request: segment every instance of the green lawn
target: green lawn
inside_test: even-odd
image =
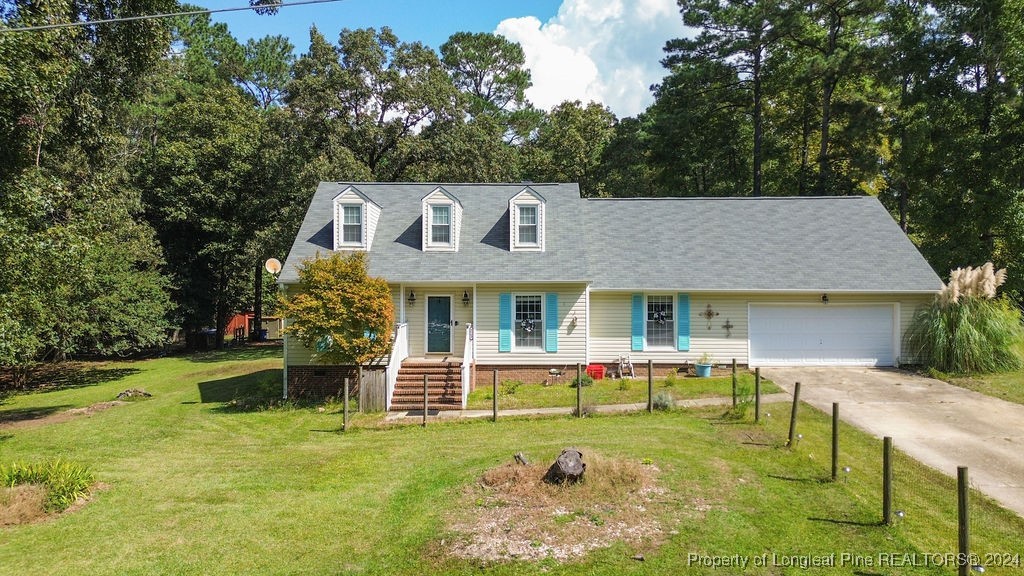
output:
[[[955,385],[1015,403],[1024,404],[1024,371],[1015,371],[1013,372],[997,373],[978,375],[962,376],[942,375],[943,379]]]
[[[871,567],[798,568],[750,567],[746,574],[955,574],[951,566],[935,566],[937,555],[956,552],[956,483],[898,453],[895,462],[895,504],[907,514],[897,526],[879,526],[881,442],[844,426],[842,464],[852,468],[848,481],[828,482],[829,418],[804,405],[799,426],[804,439],[794,451],[781,447],[788,423],[786,405],[768,406],[773,415],[763,426],[721,419],[721,409],[575,418],[479,420],[396,427],[382,425],[380,415],[359,415],[351,432],[338,434],[341,417],[333,406],[238,412],[225,405],[234,396],[271,395],[280,383],[280,349],[238,350],[198,357],[106,364],[83,386],[13,397],[0,407],[0,419],[65,410],[107,400],[125,388],[138,387],[155,394],[152,398],[55,424],[0,429],[0,463],[61,457],[88,465],[105,486],[83,509],[40,524],[0,528],[0,574],[470,574],[482,571],[478,563],[438,555],[447,536],[443,514],[482,473],[522,451],[536,461],[552,460],[563,446],[577,445],[586,453],[648,461],[658,466],[672,523],[661,546],[642,550],[644,561],[630,559],[637,551],[619,543],[571,564],[542,563],[550,574],[737,574],[740,570],[699,567],[688,561],[689,554],[822,558],[830,554],[876,564]],[[973,494],[971,523],[974,551],[1024,554],[1024,520]],[[917,554],[918,566],[878,567],[879,554]],[[495,574],[535,574],[539,565],[513,561],[488,569]],[[1024,569],[989,568],[991,574],[1021,574]]]
[[[551,385],[533,384],[523,384],[514,388],[505,381],[499,383],[499,409],[558,407],[573,407],[576,402],[576,389],[570,385],[572,379],[567,377],[563,382]],[[604,379],[595,381],[593,385],[583,387],[582,393],[584,405],[647,403],[647,379]],[[731,396],[732,384],[731,376],[707,378],[677,378],[674,385],[666,387],[664,379],[660,378],[654,380],[654,394],[669,393],[677,400],[721,396]],[[471,409],[488,409],[492,408],[493,384],[487,383],[469,394],[467,407]],[[754,375],[742,371],[738,376],[738,390],[741,395],[747,394],[752,395],[754,388]],[[762,378],[762,395],[782,391],[774,383]]]

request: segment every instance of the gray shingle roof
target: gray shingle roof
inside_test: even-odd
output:
[[[875,197],[581,199],[576,184],[469,184],[329,183],[319,185],[279,280],[284,283],[296,282],[296,264],[318,252],[328,253],[332,246],[332,199],[351,184],[383,208],[370,253],[370,273],[396,283],[461,282],[589,281],[594,289],[648,290],[815,291],[927,292],[940,289],[941,281]],[[465,207],[459,252],[422,252],[420,198],[440,186],[459,199]],[[509,251],[508,200],[528,186],[546,198],[546,250],[542,253]]]
[[[589,277],[584,249],[585,224],[579,214],[584,207],[576,184],[467,184],[345,183],[323,182],[317,189],[279,279],[285,283],[297,281],[295,265],[319,252],[326,254],[332,249],[333,198],[351,185],[382,207],[382,211],[369,254],[369,270],[372,275],[385,277],[389,282],[422,282],[587,281]],[[421,199],[439,186],[457,198],[463,206],[463,219],[458,252],[425,252],[421,250]],[[510,252],[508,201],[528,186],[546,199],[545,252]]]

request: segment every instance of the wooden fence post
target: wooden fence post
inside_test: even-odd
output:
[[[350,381],[349,377],[344,377],[343,396],[343,431],[347,431],[349,422],[349,403]]]
[[[576,417],[582,417],[582,390],[583,386],[582,377],[582,364],[577,363],[576,372]]]
[[[789,436],[787,446],[791,448],[793,447],[796,433],[797,415],[799,402],[800,388],[800,381],[795,383],[789,430]]]
[[[892,525],[892,437],[887,436],[883,438],[883,523],[886,525]]]
[[[424,374],[423,379],[423,407],[422,426],[426,427],[427,422],[428,408],[428,375]]]
[[[364,380],[363,367],[361,364],[357,366],[357,388],[359,391],[359,401],[357,410],[361,413],[364,412],[363,398],[364,384]]]
[[[649,359],[647,368],[648,370],[648,396],[647,409],[648,413],[653,413],[653,360]]]
[[[737,367],[736,360],[737,359],[733,358],[731,363],[732,373],[732,405],[734,409],[737,405]]]
[[[498,416],[498,370],[494,368],[493,372],[492,391],[492,421],[496,423]]]
[[[958,510],[958,576],[969,576],[971,571],[970,552],[969,517],[969,492],[968,467],[960,466],[957,470]]]
[[[838,466],[839,436],[838,428],[839,422],[839,403],[832,403],[832,442],[831,465],[831,478],[833,482],[837,480]]]
[[[760,367],[755,368],[755,423],[759,423],[760,419],[761,389],[761,378]]]

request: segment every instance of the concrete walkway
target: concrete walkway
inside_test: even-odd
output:
[[[763,375],[791,393],[794,382],[801,381],[801,400],[829,414],[833,402],[839,402],[841,419],[878,437],[891,436],[896,447],[917,460],[955,478],[958,466],[967,466],[972,486],[1024,517],[1024,406],[963,389],[938,380],[913,375],[899,370],[867,368],[763,368]]]
[[[576,406],[568,407],[509,409],[499,409],[498,418],[516,416],[544,416],[571,415]],[[465,418],[490,418],[493,410],[449,410],[437,411],[431,410],[427,418],[443,420]],[[587,408],[596,413],[621,413],[642,411],[647,409],[646,403],[634,403],[630,404],[591,405]],[[679,400],[675,402],[676,407],[687,408],[711,406],[723,406],[731,404],[731,397],[712,397],[707,398]],[[422,419],[422,411],[397,411],[388,413],[384,420]],[[791,395],[786,393],[762,395],[762,404],[791,401]]]

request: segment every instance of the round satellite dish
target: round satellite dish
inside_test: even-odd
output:
[[[266,270],[272,274],[277,274],[281,271],[282,265],[280,261],[275,258],[271,258],[266,261],[265,266]]]

